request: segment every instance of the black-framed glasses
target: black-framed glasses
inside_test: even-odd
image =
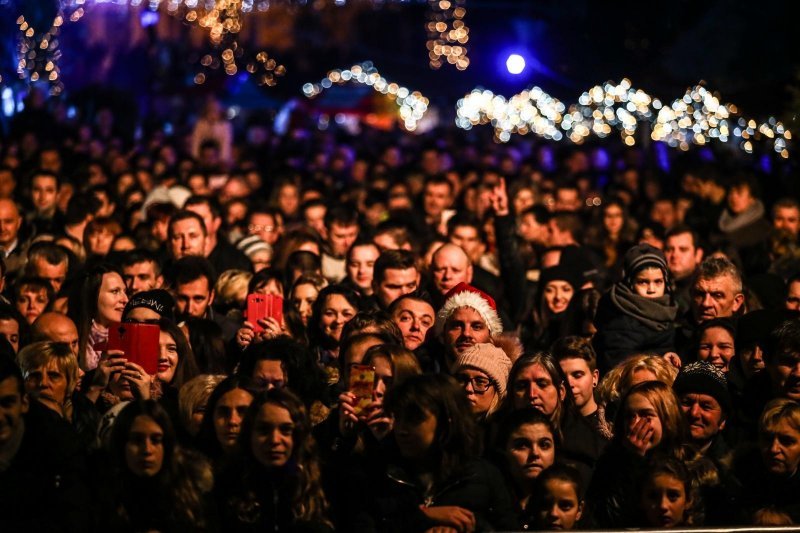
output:
[[[458,374],[454,377],[461,385],[465,387],[471,383],[474,392],[480,394],[484,393],[492,386],[492,382],[488,378],[481,376],[471,377],[465,374]]]

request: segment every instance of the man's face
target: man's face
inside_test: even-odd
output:
[[[650,216],[651,220],[660,224],[665,228],[668,229],[675,225],[677,215],[676,212],[674,203],[669,200],[661,200],[655,202],[651,210]]]
[[[776,229],[787,231],[796,237],[800,231],[800,210],[795,207],[780,207],[775,210],[773,224]]]
[[[29,406],[27,396],[20,393],[19,383],[15,377],[9,377],[0,382],[0,448],[5,447],[20,428],[20,422],[23,416],[28,410]]]
[[[200,216],[203,220],[207,235],[212,236],[216,236],[221,224],[221,217],[215,217],[207,204],[195,204],[187,207],[186,209]]]
[[[9,200],[0,200],[0,246],[5,247],[10,245],[17,239],[22,219],[14,203]]]
[[[170,240],[170,249],[172,254],[175,259],[179,259],[188,256],[205,257],[206,237],[199,222],[192,218],[177,221],[172,224],[172,232]]]
[[[77,329],[73,321],[64,315],[49,312],[42,315],[34,326],[41,334],[51,341],[55,342],[68,344],[73,352],[77,355],[79,344],[79,337]]]
[[[442,216],[443,211],[449,207],[452,202],[451,193],[451,189],[448,184],[440,183],[430,183],[424,188],[423,203],[425,213],[428,217],[437,219]]]
[[[695,393],[685,393],[680,398],[680,405],[689,428],[692,440],[701,444],[705,444],[712,440],[724,427],[725,423],[724,413],[718,401],[711,395]]]
[[[205,317],[209,306],[213,303],[214,293],[209,286],[208,281],[205,277],[201,277],[188,283],[178,285],[176,289],[176,303],[179,314],[201,318]]]
[[[692,274],[698,265],[702,260],[703,254],[702,249],[698,249],[694,246],[692,234],[688,232],[674,235],[668,238],[664,250],[669,270],[675,279],[684,279]]]
[[[440,249],[434,254],[431,266],[431,270],[435,286],[441,294],[445,294],[450,290],[461,282],[468,283],[472,282],[473,269],[463,251],[449,246],[445,246]]]
[[[742,293],[737,291],[732,278],[728,275],[722,275],[712,279],[701,278],[697,279],[692,289],[692,306],[695,320],[699,323],[716,318],[729,317],[739,310],[745,300]]]
[[[271,390],[275,388],[282,388],[286,386],[288,381],[282,365],[281,361],[277,360],[272,360],[262,359],[257,362],[254,368],[252,377],[256,387],[262,390]]]
[[[274,245],[280,237],[282,232],[282,228],[277,222],[272,215],[264,213],[253,213],[250,217],[248,228],[248,235],[257,235],[263,240],[269,244]]]
[[[163,283],[163,277],[156,273],[156,265],[151,261],[142,261],[142,262],[123,267],[123,277],[128,295],[131,296],[140,292],[156,289],[161,287]]]
[[[534,215],[530,214],[522,215],[519,226],[519,235],[527,242],[536,245],[545,246],[549,239],[549,230],[547,225],[541,224],[538,223]]]
[[[383,279],[380,284],[375,287],[375,294],[381,306],[385,309],[396,299],[417,289],[419,278],[419,274],[416,268],[413,267],[405,269],[389,269],[385,270]]]
[[[470,226],[456,226],[450,236],[450,242],[462,248],[473,262],[477,262],[485,250],[485,246],[480,239],[479,233],[477,228]]]
[[[33,268],[32,269],[34,275],[40,277],[49,281],[55,293],[58,293],[66,278],[68,269],[66,262],[60,263],[56,265],[52,265],[46,261],[43,257],[37,257],[32,263]]]
[[[746,185],[740,185],[735,187],[732,187],[728,193],[728,206],[731,212],[735,215],[741,214],[745,211],[754,203],[755,199],[751,194],[750,188]]]
[[[447,321],[444,328],[444,338],[446,349],[454,359],[469,348],[478,343],[486,343],[490,341],[491,332],[480,314],[475,310],[470,307],[460,307],[454,311]]]
[[[599,379],[599,370],[591,370],[587,361],[581,358],[575,357],[569,357],[558,361],[562,370],[567,377],[568,383],[572,391],[576,406],[581,410],[588,404],[594,401],[593,393]]]
[[[328,230],[328,241],[333,257],[342,257],[346,255],[349,248],[355,241],[359,232],[359,228],[357,224],[347,225],[341,225],[334,222]]]
[[[789,284],[787,296],[785,301],[785,305],[786,309],[795,311],[800,310],[800,281],[794,281]]]
[[[577,189],[567,188],[560,188],[556,190],[555,203],[555,211],[567,211],[572,212],[577,211],[580,207],[580,201],[579,192]]]
[[[32,181],[32,188],[31,192],[32,198],[32,202],[37,212],[41,214],[48,214],[53,213],[56,207],[57,191],[58,189],[56,179],[50,176],[35,176]]]
[[[787,352],[783,353],[775,354],[767,365],[767,369],[773,385],[773,390],[777,396],[784,397],[796,401],[800,401],[800,353]]]

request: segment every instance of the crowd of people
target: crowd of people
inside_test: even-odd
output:
[[[112,109],[66,115],[63,101],[33,93],[0,143],[0,527],[4,531],[415,531],[436,533],[523,530],[800,524],[800,208],[793,182],[759,174],[728,151],[672,156],[669,172],[644,148],[553,145],[526,137],[503,146],[478,135],[443,127],[421,136],[365,129],[359,134],[310,127],[296,116],[284,135],[259,122],[231,126],[219,105],[210,101],[193,127],[186,123],[172,135],[153,127],[135,135],[117,129]],[[118,344],[124,328],[146,331],[153,342]],[[275,304],[260,315],[252,302]]]

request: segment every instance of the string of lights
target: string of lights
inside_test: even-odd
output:
[[[427,19],[426,28],[428,35],[427,47],[430,67],[437,70],[446,64],[454,65],[457,69],[462,71],[467,69],[470,63],[467,53],[466,45],[469,39],[469,29],[463,21],[466,11],[463,0],[429,0],[429,9]]]
[[[62,55],[59,49],[58,32],[64,21],[63,13],[59,12],[54,19],[49,29],[44,32],[39,32],[21,15],[16,21],[18,28],[22,35],[20,39],[18,51],[19,55],[17,70],[20,79],[36,82],[40,80],[45,80],[49,82],[51,94],[56,95],[60,94],[64,87],[60,77],[58,62]]]
[[[508,142],[513,134],[524,135],[530,133],[560,142],[565,137],[575,144],[581,144],[590,134],[604,139],[618,130],[625,145],[632,146],[637,142],[637,130],[644,125],[651,139],[685,151],[692,145],[702,146],[712,141],[733,144],[748,153],[754,152],[754,142],[772,143],[772,149],[783,158],[788,158],[792,133],[779,121],[772,116],[760,123],[741,116],[736,105],[721,103],[719,96],[700,85],[689,88],[683,97],[675,100],[668,106],[642,90],[633,88],[630,80],[624,79],[618,83],[610,82],[595,86],[580,95],[577,103],[570,105],[566,112],[562,103],[535,86],[509,98],[477,88],[456,103],[456,125],[465,130],[474,126],[490,124],[494,127],[496,141]]]
[[[429,100],[417,91],[411,91],[407,88],[384,78],[371,62],[367,61],[343,70],[337,69],[329,71],[326,77],[317,83],[305,83],[301,89],[307,98],[314,98],[335,84],[340,85],[348,83],[360,83],[371,87],[376,91],[395,101],[398,108],[399,123],[408,131],[416,130],[418,122],[422,119],[428,108]]]

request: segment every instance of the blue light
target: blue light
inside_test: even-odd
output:
[[[148,9],[144,9],[140,16],[140,22],[143,28],[146,28],[154,26],[159,23],[159,13]]]
[[[506,67],[509,73],[516,75],[520,74],[524,71],[526,64],[525,59],[521,55],[517,54],[510,54],[506,61]]]

